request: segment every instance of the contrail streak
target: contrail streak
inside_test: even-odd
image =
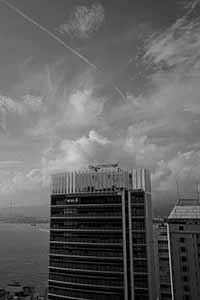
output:
[[[52,32],[42,25],[37,22],[22,11],[11,4],[5,0],[0,0],[0,2],[4,4],[12,10],[19,14],[21,16],[26,20],[34,25],[42,31],[44,32],[56,41],[66,49],[68,50],[76,56],[78,57],[84,62],[96,71],[102,73],[103,71],[90,61],[84,56],[73,48],[71,47],[60,38]],[[111,85],[116,92],[122,97],[124,101],[128,104],[127,99],[126,97],[118,86],[117,86],[112,82],[111,81]]]

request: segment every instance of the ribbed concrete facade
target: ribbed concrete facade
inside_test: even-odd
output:
[[[131,189],[142,189],[147,192],[151,192],[150,176],[148,171],[145,169],[134,169],[130,171],[122,170],[118,168],[99,170],[98,172],[89,170],[80,171],[76,172],[72,172],[58,173],[52,176],[52,194],[75,193],[83,192],[106,191],[110,190]]]
[[[155,289],[153,245],[150,176],[146,169],[126,171],[117,168],[94,171],[90,170],[78,172],[55,174],[52,178],[51,213],[50,246],[49,273],[49,300],[55,300],[63,299],[81,300],[156,300]]]

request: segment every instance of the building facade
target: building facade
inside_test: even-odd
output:
[[[190,199],[180,199],[170,214],[168,220],[168,230],[169,240],[170,258],[171,276],[172,290],[172,300],[195,300],[200,299],[200,206],[199,201]]]
[[[156,277],[157,289],[157,293],[159,297],[159,300],[172,300],[171,287],[170,273],[169,256],[168,240],[167,229],[167,224],[165,219],[161,218],[156,218],[158,219],[154,219],[153,223],[154,233],[154,251],[155,257]]]
[[[53,300],[65,299],[80,300],[151,300],[156,299],[155,292],[152,220],[150,176],[146,169],[125,171],[118,168],[98,168],[77,172],[57,174],[52,176],[51,213],[50,238],[49,279],[48,299]]]

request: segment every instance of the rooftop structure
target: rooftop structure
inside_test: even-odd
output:
[[[200,219],[200,202],[196,199],[179,199],[178,202],[173,209],[170,214],[168,218],[169,220],[174,219]]]
[[[78,171],[72,172],[65,172],[59,173],[52,175],[52,189],[51,193],[54,194],[77,193],[82,192],[109,191],[125,189],[141,189],[147,192],[151,192],[150,176],[149,172],[145,169],[123,170],[117,166],[116,167],[102,168],[98,166],[85,170]]]

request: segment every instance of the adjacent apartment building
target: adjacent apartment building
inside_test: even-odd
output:
[[[198,200],[188,199],[180,199],[173,209],[168,218],[169,249],[170,253],[171,280],[172,288],[172,300],[196,300],[200,299],[200,204]]]
[[[52,176],[51,207],[50,242],[48,299],[53,300],[66,299],[77,300],[156,300],[154,269],[153,240],[152,223],[151,193],[150,174],[146,169],[134,170],[123,170],[116,165],[101,165],[81,171],[56,174]]]
[[[155,259],[156,277],[157,289],[157,293],[159,297],[159,300],[172,300],[171,287],[170,271],[169,256],[168,239],[167,228],[167,224],[165,219],[161,218],[156,218],[158,219],[154,219],[153,223],[154,233],[154,249]]]

